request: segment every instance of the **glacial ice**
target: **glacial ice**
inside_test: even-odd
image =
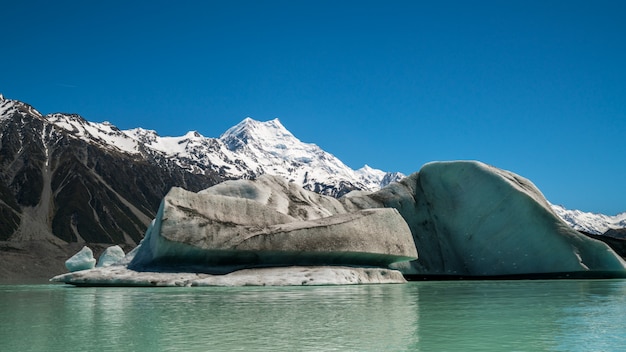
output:
[[[98,259],[96,267],[106,267],[114,264],[118,262],[124,258],[125,254],[121,247],[114,245],[116,246],[111,246],[105,249]]]
[[[315,194],[275,176],[265,176],[256,181],[241,180],[225,183],[197,194],[174,187],[163,200],[156,216],[140,245],[115,265],[83,272],[57,276],[52,280],[81,285],[184,286],[195,285],[310,285],[333,284],[400,283],[405,282],[401,272],[388,268],[389,264],[417,258],[417,252],[410,230],[396,209],[357,209],[347,212],[336,199]]]
[[[467,277],[532,276],[551,277],[626,277],[626,262],[604,243],[592,239],[572,229],[556,215],[539,190],[528,180],[513,173],[475,161],[429,162],[418,172],[377,192],[353,192],[339,199],[316,194],[278,177],[265,175],[255,180],[228,181],[198,193],[173,188],[164,199],[141,244],[116,265],[57,276],[52,280],[80,285],[145,285],[168,286],[211,285],[291,285],[402,282],[397,275]]]
[[[96,260],[93,256],[92,250],[89,247],[85,246],[82,249],[66,261],[65,264],[66,268],[71,272],[92,269],[96,266]]]
[[[184,286],[300,286],[333,285],[382,284],[405,283],[406,281],[400,271],[380,268],[365,268],[338,266],[305,266],[271,267],[239,270],[231,273],[218,275],[202,273],[186,272],[147,272],[131,270],[121,265],[108,266],[58,275],[50,281],[68,283],[78,286],[159,286],[163,287]]]
[[[587,277],[626,276],[626,262],[605,244],[590,238],[572,229],[556,215],[539,190],[528,180],[516,174],[474,161],[456,161],[452,162],[435,162],[424,165],[420,171],[373,194],[360,194],[348,195],[343,201],[358,207],[392,207],[398,209],[410,227],[420,255],[417,260],[397,266],[403,273],[416,275],[495,276],[546,274],[564,274],[583,275]]]
[[[302,211],[303,207],[277,207],[288,213],[277,211],[273,206],[245,198],[227,196],[210,192],[193,193],[179,188],[173,188],[163,200],[155,222],[129,265],[132,270],[171,270],[182,267],[193,268],[194,272],[223,273],[243,268],[300,265],[341,265],[379,267],[386,267],[391,263],[415,259],[417,254],[410,230],[396,209],[367,209],[326,216],[315,211]],[[265,176],[270,179],[280,182],[276,176]],[[251,182],[245,180],[237,183],[245,185]]]

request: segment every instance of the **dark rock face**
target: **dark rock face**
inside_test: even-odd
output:
[[[619,239],[626,240],[626,228],[622,228],[620,229],[610,229],[606,231],[603,235],[605,236],[614,238]]]
[[[222,181],[216,174],[194,174],[184,170],[164,158],[147,154],[131,155],[93,145],[75,137],[71,133],[52,124],[28,105],[17,102],[13,111],[0,119],[0,240],[16,240],[59,239],[66,242],[108,243],[113,244],[136,244],[140,241],[162,198],[172,186],[180,186],[195,192]]]
[[[598,235],[585,232],[581,232],[591,238],[605,243],[618,254],[623,258],[626,258],[626,229],[610,229],[602,235]]]

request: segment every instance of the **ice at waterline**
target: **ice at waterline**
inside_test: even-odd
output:
[[[174,187],[163,200],[157,215],[141,244],[121,261],[109,267],[79,271],[57,276],[51,280],[78,285],[232,285],[243,284],[235,276],[260,275],[255,282],[244,280],[246,284],[339,284],[391,282],[403,282],[402,275],[484,277],[568,273],[590,277],[626,277],[626,262],[604,243],[589,238],[572,229],[555,214],[539,190],[528,180],[512,173],[474,161],[430,162],[418,172],[377,192],[353,192],[339,199],[316,194],[278,177],[264,175],[255,181],[245,180],[227,181],[195,194]],[[283,274],[301,278],[293,281],[279,279]],[[307,280],[314,270],[321,269],[314,280]]]

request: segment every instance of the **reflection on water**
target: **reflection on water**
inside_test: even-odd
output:
[[[0,350],[5,351],[81,351],[92,350],[115,351],[222,351],[226,350],[339,351],[577,351],[614,351],[626,345],[626,334],[622,331],[626,324],[626,280],[581,281],[486,281],[419,282],[400,285],[297,287],[187,288],[78,288],[56,285],[0,286]]]
[[[441,350],[441,346],[454,351],[489,351],[615,351],[626,345],[626,334],[622,329],[626,324],[626,310],[625,305],[626,281],[501,281],[479,282],[438,282],[422,283],[419,288],[418,303],[420,308],[419,343],[416,347],[423,351]],[[601,330],[592,328],[601,325]]]

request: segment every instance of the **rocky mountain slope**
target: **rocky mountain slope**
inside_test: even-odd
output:
[[[94,125],[75,115],[55,115],[44,116],[28,104],[12,100],[0,99],[0,241],[23,241],[47,239],[54,242],[78,242],[136,244],[142,237],[147,225],[153,217],[163,195],[173,186],[178,185],[185,188],[199,190],[220,182],[223,178],[214,172],[194,173],[179,167],[176,163],[160,154],[148,152],[130,154],[111,144],[105,139],[117,137],[122,132],[109,125]]]

